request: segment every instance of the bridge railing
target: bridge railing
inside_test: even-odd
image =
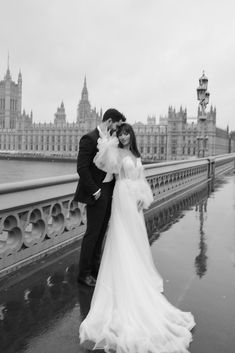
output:
[[[235,159],[234,157],[235,153],[231,153],[231,154],[220,155],[213,159],[213,157],[210,162],[213,169],[213,162],[214,164],[214,174],[215,176],[219,176],[220,174],[224,174],[229,171],[234,169],[234,163]]]
[[[85,228],[86,220],[86,212],[85,205],[72,201],[78,178],[75,174],[71,175],[4,184],[0,184],[0,277],[17,268],[22,266],[81,238]],[[145,165],[146,176],[153,192],[155,203],[159,203],[164,200],[206,181],[234,169],[235,153],[222,156],[192,160],[176,161]]]

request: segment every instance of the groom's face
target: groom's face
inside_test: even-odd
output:
[[[117,127],[121,125],[122,121],[123,120],[118,120],[120,121],[113,122],[112,121],[110,130],[115,131],[117,130]]]
[[[117,127],[121,125],[122,121],[123,120],[113,122],[112,119],[109,119],[107,126],[107,128],[111,135],[117,130]]]

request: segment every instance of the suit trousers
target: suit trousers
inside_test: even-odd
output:
[[[103,183],[101,187],[101,195],[97,201],[92,205],[87,205],[87,227],[82,241],[79,264],[79,272],[78,277],[83,278],[90,274],[97,277],[101,259],[102,247],[104,238],[107,228],[110,217],[111,211],[112,196],[113,192],[114,184],[113,180],[107,183]]]

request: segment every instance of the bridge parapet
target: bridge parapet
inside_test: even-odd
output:
[[[201,159],[199,160],[188,160],[172,162],[168,162],[156,164],[150,164],[145,167],[146,176],[149,183],[153,192],[154,198],[158,203],[163,199],[167,198],[185,190],[208,179],[208,159]]]
[[[85,228],[86,218],[86,212],[85,205],[72,201],[78,178],[77,174],[22,182],[4,184],[0,184],[0,277],[18,268],[81,238]],[[211,178],[218,176],[234,169],[235,153],[211,158],[208,158],[151,164],[145,166],[145,173],[154,195],[154,203],[160,203],[165,200],[207,181]]]
[[[232,154],[228,154],[216,156],[216,158],[214,158],[214,176],[216,177],[220,175],[220,174],[224,174],[234,169],[235,165],[235,153],[230,153]],[[212,160],[210,160],[210,163],[212,163]]]

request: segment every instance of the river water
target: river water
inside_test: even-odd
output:
[[[0,183],[7,183],[19,181],[23,181],[33,179],[37,179],[49,177],[56,176],[71,174],[76,173],[76,162],[61,162],[41,161],[19,160],[0,160]]]

